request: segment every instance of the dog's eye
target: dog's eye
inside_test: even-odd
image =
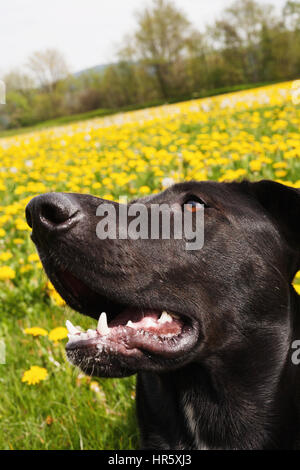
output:
[[[206,207],[208,206],[202,201],[197,198],[198,199],[194,198],[196,199],[191,199],[187,200],[184,204],[185,208],[190,212],[194,213],[201,209],[203,206]]]

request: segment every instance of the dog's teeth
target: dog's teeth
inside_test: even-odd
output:
[[[127,326],[131,328],[134,328],[134,326],[131,320],[129,320],[126,325]]]
[[[78,336],[76,335],[70,334],[69,332],[68,336],[69,342],[70,343],[74,342],[78,340]]]
[[[97,327],[97,331],[98,331],[100,335],[108,335],[110,330],[107,323],[107,317],[105,312],[102,312],[99,318],[99,319]]]
[[[172,322],[172,318],[171,315],[170,315],[165,311],[163,311],[160,318],[159,317],[158,323],[163,323]]]
[[[76,327],[70,322],[72,321],[67,320],[66,323],[66,327],[70,335],[76,335],[76,334],[80,333]]]
[[[96,336],[96,334],[97,334],[95,330],[91,329],[88,329],[87,332],[88,337],[92,338]]]

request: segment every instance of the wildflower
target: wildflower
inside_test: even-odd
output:
[[[53,420],[52,416],[48,415],[46,418],[46,420],[45,420],[47,425],[50,426],[52,425],[54,420]]]
[[[287,175],[287,171],[283,170],[278,170],[276,171],[275,172],[275,176],[279,178],[282,178],[286,176]]]
[[[32,265],[29,265],[27,264],[20,267],[20,273],[25,273],[32,270],[32,268],[33,270]]]
[[[7,266],[1,266],[0,269],[0,280],[5,280],[14,279],[15,277],[15,272],[11,267]]]
[[[139,191],[142,195],[149,194],[151,190],[150,189],[148,186],[141,186],[139,190]]]
[[[12,253],[8,252],[4,252],[0,253],[0,260],[2,261],[6,261],[12,258],[13,254],[12,256]]]
[[[110,194],[104,194],[106,195],[102,196],[103,199],[108,200],[113,200],[114,199],[112,195]]]
[[[29,227],[25,221],[21,220],[17,220],[16,223],[16,229],[22,231],[31,231],[30,227]]]
[[[26,383],[27,381],[28,385],[33,385],[37,384],[41,381],[45,380],[47,378],[48,374],[47,370],[44,368],[37,366],[31,366],[30,370],[25,371],[22,377],[22,382]]]
[[[47,336],[48,334],[47,330],[43,329],[45,328],[35,327],[32,327],[24,329],[24,333],[28,335],[37,336]]]
[[[19,245],[23,243],[25,241],[21,238],[15,238],[14,240],[13,238],[13,242],[15,245]]]
[[[49,339],[53,341],[53,342],[57,342],[60,340],[67,338],[68,334],[68,330],[64,327],[56,327],[49,332]]]
[[[67,305],[66,304],[66,303],[62,297],[60,296],[58,292],[54,291],[53,290],[50,294],[50,296],[56,305],[61,306]]]
[[[98,393],[100,392],[100,387],[99,383],[95,381],[91,381],[90,385],[90,389],[95,392]]]
[[[173,178],[169,177],[165,177],[165,179],[164,177],[161,183],[163,188],[166,188],[173,185],[175,182]]]
[[[48,293],[56,305],[60,306],[64,306],[66,304],[64,300],[55,289],[53,285],[49,280],[47,283],[47,285]]]
[[[35,253],[28,256],[28,261],[31,262],[35,261],[39,261],[39,257],[37,253]]]
[[[261,169],[261,161],[257,160],[251,160],[249,164],[251,171],[256,172],[260,171]]]
[[[90,389],[97,395],[97,399],[102,402],[105,402],[106,400],[106,396],[104,391],[98,382],[94,381],[91,381],[90,384]]]
[[[284,161],[280,161],[282,162],[277,162],[273,164],[273,168],[280,169],[286,168],[287,167],[287,163]]]

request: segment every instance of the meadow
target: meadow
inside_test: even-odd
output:
[[[135,377],[124,379],[97,379],[85,376],[67,362],[64,353],[66,338],[65,320],[70,319],[73,324],[86,328],[95,322],[69,309],[47,280],[30,237],[30,230],[24,218],[24,207],[34,195],[50,191],[83,192],[114,200],[125,195],[132,198],[160,191],[173,182],[193,179],[224,181],[269,178],[300,189],[300,106],[293,97],[292,83],[288,82],[257,89],[121,114],[0,139],[0,319],[0,352],[5,350],[6,364],[0,364],[0,449],[130,449],[138,447],[138,435],[135,417]],[[300,294],[299,272],[295,282],[295,287]]]

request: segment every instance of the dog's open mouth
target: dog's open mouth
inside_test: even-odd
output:
[[[67,349],[94,346],[101,352],[119,352],[125,354],[130,354],[136,350],[144,350],[155,354],[159,354],[166,357],[175,355],[174,347],[178,341],[180,344],[184,325],[181,320],[169,314],[165,311],[161,313],[153,311],[140,311],[127,309],[108,323],[106,313],[102,312],[99,318],[97,329],[93,330],[90,329],[85,332],[80,331],[67,320],[67,327],[69,331],[69,341],[67,345]],[[135,317],[135,321],[131,320]]]
[[[83,282],[68,271],[60,271],[55,273],[55,286],[70,306],[83,313],[94,317],[99,316],[98,323],[95,329],[89,329],[83,332],[80,327],[75,327],[68,319],[66,323],[69,333],[69,340],[66,347],[68,355],[72,357],[75,351],[82,355],[95,356],[98,360],[107,355],[133,357],[138,357],[146,355],[153,358],[158,357],[175,360],[191,349],[195,345],[197,338],[197,332],[194,323],[187,317],[177,313],[170,312],[165,309],[161,310],[130,305],[122,305],[114,302],[104,296],[93,291]]]

